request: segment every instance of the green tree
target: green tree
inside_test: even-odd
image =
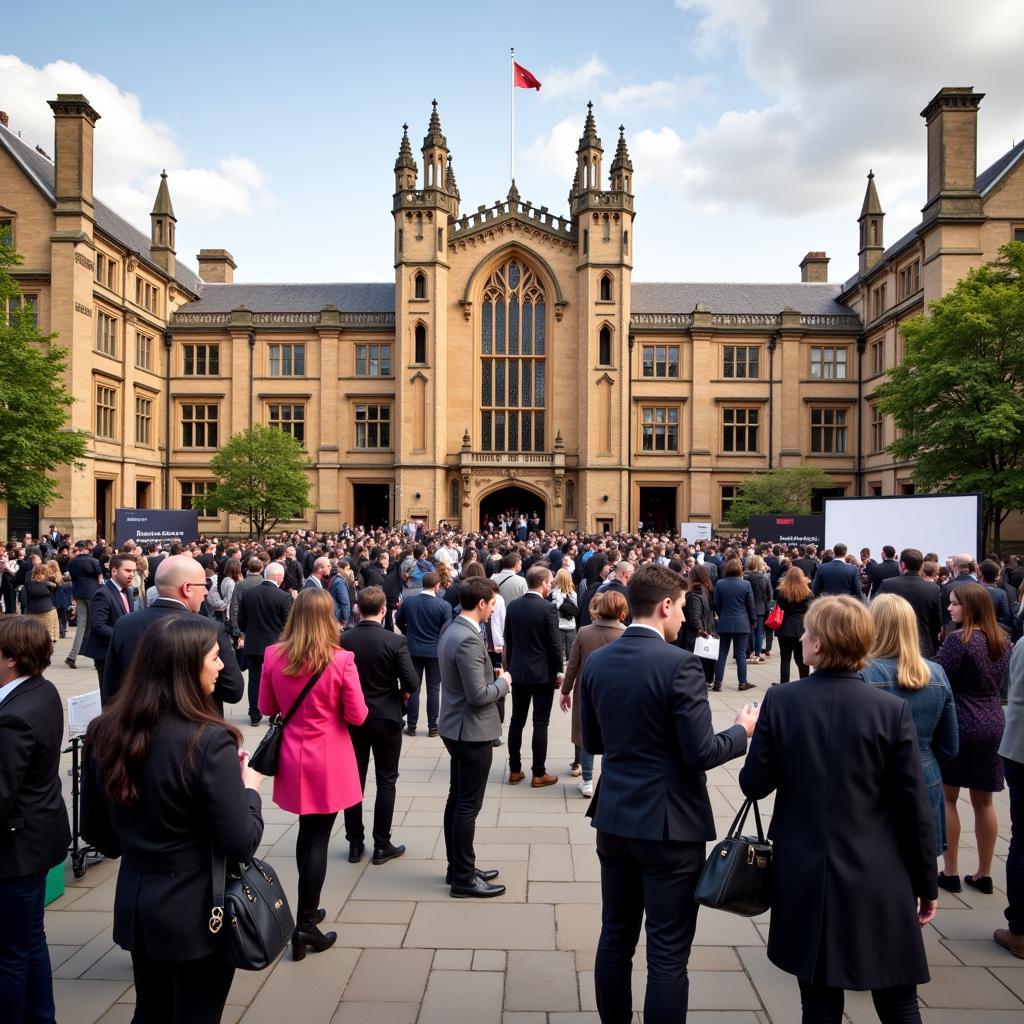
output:
[[[10,235],[0,235],[0,500],[11,506],[48,505],[60,496],[56,482],[48,475],[63,465],[74,464],[85,452],[88,434],[68,429],[69,409],[75,401],[63,385],[68,350],[53,344],[57,336],[39,334],[35,311],[29,304],[20,301],[21,291],[11,272],[23,259],[10,244]]]
[[[1024,243],[1013,242],[1001,248],[998,259],[971,272],[942,298],[930,304],[928,316],[919,315],[905,321],[901,328],[905,341],[905,358],[877,390],[880,412],[891,416],[901,433],[888,449],[898,461],[916,461],[913,477],[920,490],[936,492],[980,492],[983,497],[983,518],[987,543],[999,547],[1001,524],[1010,512],[1024,508]]]
[[[216,486],[204,497],[194,499],[194,507],[210,510],[219,509],[241,516],[249,525],[250,535],[261,537],[273,530],[279,521],[300,518],[307,507],[310,483],[305,471],[312,465],[303,454],[300,444],[293,436],[279,429],[256,425],[232,436],[211,461],[211,468],[217,479]]]
[[[810,514],[814,490],[834,487],[834,481],[821,469],[801,466],[780,468],[749,477],[742,484],[731,507],[729,516],[731,524],[745,528],[751,515],[764,514],[786,514],[795,515]]]

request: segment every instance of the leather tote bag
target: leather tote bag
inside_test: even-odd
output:
[[[698,883],[695,898],[697,903],[711,908],[749,917],[763,913],[771,906],[772,888],[772,845],[765,839],[756,802],[748,799],[744,803],[723,840],[716,844],[707,860]],[[758,837],[742,836],[742,829],[751,807],[753,807]]]
[[[765,627],[776,631],[782,624],[784,620],[784,610],[776,603],[772,608],[765,620]]]
[[[284,717],[277,715],[272,718],[268,728],[249,760],[249,767],[263,775],[275,776],[279,768],[280,750],[284,728],[323,673],[324,668],[313,674]]]

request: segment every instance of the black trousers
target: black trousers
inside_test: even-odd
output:
[[[246,654],[246,662],[248,673],[248,714],[252,716],[260,714],[258,706],[260,683],[264,659],[263,655],[256,656],[251,654]]]
[[[444,814],[444,836],[448,866],[454,882],[471,883],[475,876],[475,857],[474,844],[476,820],[482,805],[493,754],[492,741],[467,741],[442,738],[450,756],[450,786]]]
[[[0,1020],[22,1023],[51,1024],[55,1019],[51,966],[44,928],[44,903],[46,872],[40,872],[32,875],[0,881],[0,977]]]
[[[418,724],[420,705],[420,696],[425,690],[426,694],[428,728],[433,729],[437,727],[440,704],[440,691],[441,679],[438,658],[412,656],[411,658],[417,677],[424,681],[421,688],[411,695],[406,706],[406,718],[408,727],[414,727]]]
[[[802,1024],[842,1024],[844,1005],[844,990],[820,984],[808,985],[801,981],[800,986],[802,1009]],[[881,1024],[920,1024],[921,1019],[917,997],[916,985],[907,985],[873,990],[872,999]]]
[[[136,994],[136,1006],[132,1024],[219,1024],[222,1016],[233,978],[235,969],[227,964],[222,953],[218,952],[199,959],[175,962],[152,960],[146,952],[142,931],[137,927],[135,948],[131,950]]]
[[[532,773],[535,778],[546,774],[546,760],[548,729],[555,691],[551,685],[513,683],[511,690],[512,702],[512,711],[508,737],[508,746],[510,771],[522,771],[521,753],[523,732],[532,702],[533,710],[532,757]]]
[[[373,816],[373,839],[375,847],[386,847],[390,841],[402,742],[401,722],[380,718],[367,718],[362,726],[349,726],[359,773],[361,790],[365,793],[365,785],[371,752],[374,761],[376,784],[376,795]],[[344,811],[346,837],[349,842],[364,843],[363,807],[361,802]]]
[[[299,926],[313,926],[327,870],[328,846],[337,813],[300,815],[296,849],[296,859],[298,870],[298,899],[296,921]]]
[[[693,901],[697,883],[705,862],[705,844],[623,838],[598,829],[597,850],[601,866],[602,906],[602,927],[595,962],[595,986],[597,1006],[602,1024],[630,1024],[633,1018],[631,991],[632,963],[644,914],[646,918],[648,980],[644,1008],[644,1024],[678,1024],[685,1021],[688,998],[687,965],[696,925],[698,905]]]
[[[1006,865],[1006,884],[1007,906],[1004,912],[1010,931],[1016,934],[1024,934],[1024,764],[1004,757],[1003,762],[1006,783],[1009,793],[1011,834]]]
[[[780,635],[778,638],[780,651],[780,683],[788,683],[790,679],[790,661],[792,656],[796,663],[800,679],[809,676],[809,668],[803,663],[800,639]]]

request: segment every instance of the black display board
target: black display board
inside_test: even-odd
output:
[[[131,539],[142,545],[152,542],[167,544],[174,542],[188,543],[199,538],[198,520],[199,516],[198,510],[133,509],[115,509],[115,540],[118,546]]]
[[[784,545],[797,545],[816,544],[820,550],[824,543],[825,523],[823,515],[750,515],[747,530],[748,536],[762,543],[778,543]]]

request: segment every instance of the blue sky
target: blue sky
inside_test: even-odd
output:
[[[636,172],[635,280],[795,280],[805,251],[825,248],[831,257],[830,280],[842,280],[856,268],[856,225],[868,167],[875,170],[890,243],[915,223],[924,202],[925,132],[919,112],[942,85],[972,85],[986,94],[979,123],[979,168],[987,165],[1024,134],[1024,19],[1015,0],[987,0],[965,21],[963,5],[951,0],[806,4],[791,0],[690,0],[572,4],[521,2],[501,8],[476,4],[204,3],[182,0],[174,6],[137,5],[129,14],[59,3],[8,13],[0,58],[0,105],[26,140],[52,152],[52,119],[45,101],[60,91],[84,92],[103,116],[97,127],[96,193],[145,229],[160,170],[166,165],[178,222],[178,256],[192,265],[199,247],[228,248],[238,262],[237,281],[391,279],[393,164],[405,120],[417,155],[436,96],[466,211],[504,196],[508,188],[508,47],[545,85],[540,93],[517,90],[517,184],[523,197],[563,214],[587,99],[592,99],[609,167],[620,123],[624,123]]]

